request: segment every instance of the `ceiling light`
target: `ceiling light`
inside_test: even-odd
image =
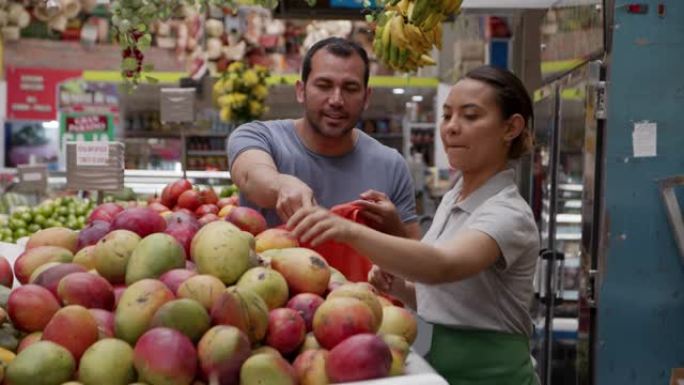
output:
[[[397,95],[401,95],[405,93],[405,90],[402,88],[394,88],[393,90],[393,94]]]
[[[421,95],[416,95],[412,96],[412,101],[417,102],[422,102],[423,100],[423,96]]]

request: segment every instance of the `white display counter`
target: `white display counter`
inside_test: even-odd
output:
[[[351,382],[337,385],[423,385],[449,385],[447,381],[436,373],[432,367],[427,362],[424,358],[412,351],[407,358],[406,367],[406,375],[366,381]]]

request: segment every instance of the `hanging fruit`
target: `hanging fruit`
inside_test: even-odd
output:
[[[461,0],[392,0],[386,4],[384,9],[376,19],[377,23],[373,45],[376,57],[392,69],[404,72],[414,72],[420,67],[437,64],[430,55],[433,46],[441,50],[442,32],[442,23],[447,17],[460,10]]]
[[[151,82],[157,82],[154,78],[144,75],[143,72],[152,71],[152,66],[143,64],[145,51],[152,44],[152,35],[150,28],[155,22],[168,20],[172,16],[189,8],[203,12],[210,6],[234,10],[243,5],[253,5],[271,9],[277,6],[278,0],[114,0],[110,7],[112,14],[112,24],[119,43],[122,49],[121,73],[124,80],[124,86],[130,89],[139,83],[144,78]]]

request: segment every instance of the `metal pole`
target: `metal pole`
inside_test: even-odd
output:
[[[553,342],[553,318],[555,302],[555,266],[556,262],[555,249],[556,225],[558,182],[558,173],[560,146],[560,124],[561,120],[560,99],[560,87],[556,85],[554,91],[555,95],[554,104],[554,120],[551,133],[550,164],[550,185],[548,235],[548,243],[547,247],[551,252],[551,256],[546,265],[546,273],[545,292],[546,300],[543,353],[544,361],[542,369],[542,381],[544,385],[551,385],[552,350]]]
[[[601,241],[601,232],[603,228],[602,214],[603,210],[603,194],[604,164],[603,160],[605,152],[604,145],[605,120],[598,120],[597,125],[596,159],[595,170],[594,205],[593,209],[594,221],[592,232],[591,257],[590,268],[595,277],[589,281],[594,302],[589,308],[589,328],[588,345],[589,357],[588,361],[589,385],[595,384],[595,364],[597,336],[597,303],[596,305],[599,278],[598,275],[599,268],[598,263]]]

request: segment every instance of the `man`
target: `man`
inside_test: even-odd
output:
[[[317,204],[329,208],[335,205],[361,199],[362,213],[378,230],[415,238],[420,237],[420,230],[416,219],[414,191],[408,168],[400,153],[383,145],[355,127],[362,113],[368,106],[371,90],[368,86],[369,70],[368,58],[365,51],[355,43],[339,38],[329,38],[314,44],[305,56],[302,68],[302,79],[295,84],[297,101],[304,106],[305,116],[296,120],[279,120],[249,123],[241,126],[229,137],[228,149],[232,179],[241,191],[241,204],[261,209],[270,226],[285,222],[297,209]],[[397,208],[400,217],[387,215],[390,200]]]

